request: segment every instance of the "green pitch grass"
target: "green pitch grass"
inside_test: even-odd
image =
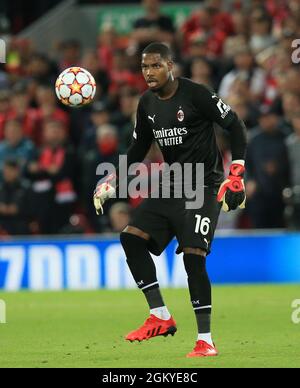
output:
[[[188,359],[184,356],[193,348],[196,334],[195,321],[189,301],[188,291],[183,289],[172,289],[164,290],[165,300],[178,323],[178,331],[174,337],[159,337],[140,343],[128,343],[123,339],[123,335],[139,326],[147,316],[148,312],[143,296],[136,290],[118,291],[31,293],[1,293],[0,298],[7,303],[7,324],[0,324],[0,367],[128,367],[177,367],[181,368],[198,367],[300,367],[300,324],[293,324],[291,318],[292,311],[291,304],[294,299],[300,299],[300,286],[236,286],[234,287],[213,287],[214,305],[213,327],[214,339],[220,352],[220,357],[203,359]]]

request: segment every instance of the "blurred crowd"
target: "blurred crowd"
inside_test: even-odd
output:
[[[104,24],[95,38],[95,50],[87,50],[74,40],[57,42],[50,56],[36,52],[32,42],[9,35],[9,30],[0,32],[10,37],[6,64],[0,65],[0,235],[91,233],[119,232],[129,223],[131,211],[142,201],[137,197],[122,201],[115,199],[105,205],[105,215],[97,218],[92,203],[92,194],[97,181],[96,168],[102,161],[118,165],[119,155],[125,153],[131,141],[137,105],[140,95],[147,89],[140,71],[140,54],[144,47],[152,41],[166,42],[173,50],[175,61],[175,75],[188,77],[197,82],[211,85],[246,123],[249,141],[246,184],[248,203],[247,210],[221,215],[219,228],[288,228],[295,229],[300,227],[300,79],[295,40],[300,37],[300,0],[233,1],[209,0],[199,3],[199,7],[178,27],[169,16],[161,13],[161,3],[157,0],[142,0],[144,16],[134,21],[129,36],[120,36],[112,24]],[[61,105],[55,97],[54,82],[61,71],[72,65],[82,66],[93,74],[97,83],[97,93],[93,104],[79,109],[72,109]],[[215,128],[226,171],[231,161],[228,137],[220,128]],[[162,162],[162,156],[157,146],[153,145],[144,163]]]

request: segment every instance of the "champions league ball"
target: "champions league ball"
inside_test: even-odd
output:
[[[90,103],[93,99],[95,95],[96,89],[96,85],[94,77],[86,70],[80,67],[70,67],[62,72],[57,79],[55,85],[55,89],[57,97],[62,103],[68,106],[73,107],[80,107]]]

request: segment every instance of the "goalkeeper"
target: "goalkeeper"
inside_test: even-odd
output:
[[[136,209],[131,222],[121,234],[120,239],[126,255],[128,265],[138,287],[144,294],[150,309],[150,315],[143,325],[126,336],[129,341],[143,341],[159,335],[174,334],[177,330],[175,321],[164,302],[157,279],[155,266],[150,254],[160,255],[175,235],[178,242],[177,254],[183,252],[183,259],[187,277],[191,301],[197,324],[196,346],[186,357],[216,356],[218,352],[213,341],[211,333],[211,314],[212,308],[211,285],[206,268],[206,258],[210,251],[221,207],[226,211],[244,208],[246,199],[243,180],[246,145],[246,129],[244,124],[224,101],[208,88],[185,78],[174,78],[172,57],[168,47],[160,43],[152,43],[143,50],[141,65],[143,75],[148,85],[148,89],[141,98],[139,102],[132,144],[127,153],[128,164],[142,162],[153,141],[157,141],[166,163],[190,163],[195,167],[197,163],[204,163],[204,205],[199,209],[186,209],[186,198],[148,198]],[[217,146],[213,123],[215,122],[229,132],[232,155],[232,163],[229,175],[225,180],[221,156]],[[114,194],[115,189],[110,176],[106,183],[99,183],[95,191],[94,200],[96,211],[100,214],[104,202]],[[195,173],[190,184],[195,185]]]

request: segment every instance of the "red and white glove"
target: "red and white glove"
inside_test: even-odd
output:
[[[94,192],[93,200],[97,215],[102,214],[103,214],[103,204],[114,195],[116,191],[112,184],[111,184],[114,179],[115,181],[115,177],[113,174],[109,175],[105,181],[101,183],[99,182]]]
[[[245,207],[246,198],[244,182],[243,177],[245,171],[244,162],[243,160],[237,160],[232,162],[229,175],[220,187],[217,198],[218,202],[222,202],[222,209],[226,212],[237,209],[237,208],[244,209]]]

